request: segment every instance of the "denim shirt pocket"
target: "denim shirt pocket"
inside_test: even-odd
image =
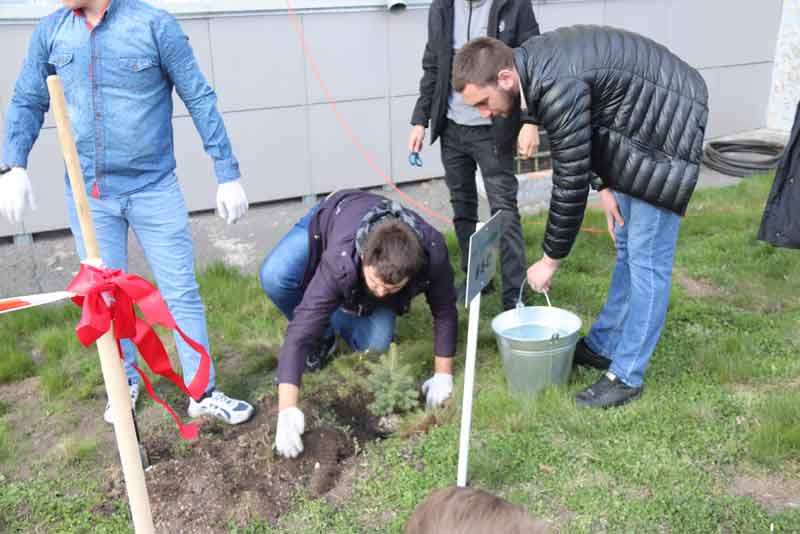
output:
[[[51,52],[47,62],[52,65],[63,84],[69,84],[75,79],[77,67],[73,61],[73,54],[72,50],[58,49]]]
[[[118,82],[120,87],[128,87],[139,90],[148,88],[157,84],[163,80],[162,74],[157,59],[150,57],[138,57],[134,58],[119,58],[119,69],[115,74],[119,77]]]

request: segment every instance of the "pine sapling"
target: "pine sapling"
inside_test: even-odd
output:
[[[396,343],[391,343],[388,355],[375,362],[366,363],[369,373],[365,378],[365,388],[374,396],[374,401],[367,406],[371,413],[377,416],[388,416],[394,413],[401,413],[414,409],[418,404],[418,395],[415,378],[409,366],[400,364],[398,358]]]

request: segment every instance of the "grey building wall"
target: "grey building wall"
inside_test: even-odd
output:
[[[337,188],[381,185],[387,175],[398,183],[443,175],[438,146],[425,146],[423,168],[409,167],[406,150],[410,114],[416,99],[427,29],[427,5],[412,4],[403,12],[391,13],[373,0],[361,0],[357,7],[346,9],[338,2],[307,0],[292,19],[281,2],[249,0],[239,13],[230,12],[233,2],[213,2],[170,6],[180,17],[202,68],[219,95],[219,104],[243,172],[244,184],[251,202],[264,202],[326,192]],[[765,126],[781,6],[781,0],[546,0],[534,0],[534,9],[543,31],[578,23],[605,24],[634,30],[663,43],[701,70],[709,85],[711,102],[710,137],[718,136]],[[0,220],[0,236],[66,228],[62,183],[63,165],[53,123],[48,119],[30,159],[30,173],[40,208],[16,228]],[[215,190],[212,167],[183,105],[178,101],[175,110],[176,155],[179,175],[190,210],[213,209]],[[6,109],[35,20],[0,8],[0,114]],[[293,21],[298,24],[316,68],[306,58]]]

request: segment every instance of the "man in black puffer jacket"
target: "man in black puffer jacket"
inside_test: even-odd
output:
[[[504,230],[500,244],[502,263],[502,303],[506,310],[514,307],[520,286],[524,283],[526,263],[524,242],[517,202],[518,183],[513,168],[515,147],[523,157],[531,157],[539,143],[538,130],[530,117],[514,111],[508,117],[482,118],[474,108],[465,105],[452,89],[450,76],[454,52],[473,38],[483,36],[495,37],[510,46],[517,46],[540,32],[529,0],[434,0],[429,9],[428,38],[422,61],[423,73],[420,83],[420,93],[411,118],[412,130],[409,140],[409,152],[421,152],[427,126],[431,129],[431,144],[440,138],[442,161],[453,210],[453,220],[461,254],[461,268],[466,273],[468,260],[469,238],[474,233],[478,216],[478,194],[476,184],[476,166],[480,167],[492,215],[500,210]],[[462,294],[465,287],[462,283],[459,289]]]
[[[575,362],[609,370],[598,382],[576,395],[579,405],[608,407],[623,404],[641,395],[644,373],[664,325],[671,286],[672,266],[680,221],[697,182],[708,113],[706,84],[699,73],[660,44],[634,33],[606,27],[576,26],[561,29],[530,39],[515,51],[499,41],[487,38],[474,40],[460,50],[454,61],[453,84],[465,103],[477,107],[483,116],[506,116],[521,108],[533,115],[550,136],[553,165],[553,190],[543,246],[544,256],[528,269],[528,282],[538,291],[547,291],[560,260],[569,254],[583,219],[590,184],[599,190],[610,233],[616,244],[617,259],[605,307],[588,334],[576,347]]]

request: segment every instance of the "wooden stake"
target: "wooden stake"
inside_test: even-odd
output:
[[[96,342],[107,394],[110,401],[114,422],[114,429],[136,534],[154,534],[154,529],[149,500],[133,422],[128,385],[111,323],[111,328]],[[47,77],[47,81],[52,109],[77,211],[88,262],[101,263],[101,257],[90,212],[84,181],[68,115],[62,84],[59,78],[55,75]]]

